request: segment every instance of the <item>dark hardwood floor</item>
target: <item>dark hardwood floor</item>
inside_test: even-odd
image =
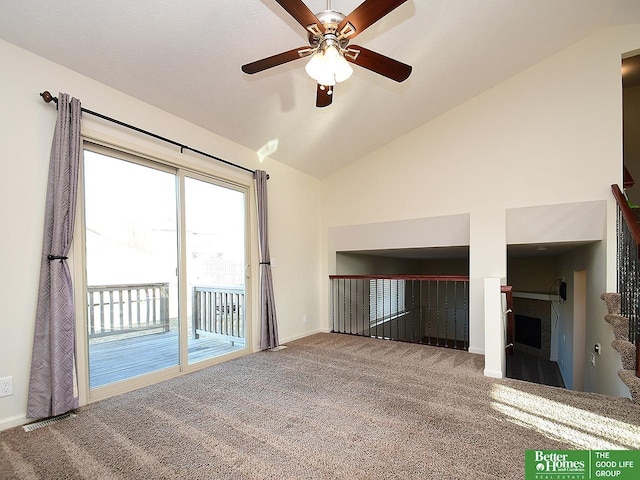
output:
[[[515,352],[511,355],[507,355],[507,377],[540,384],[565,388],[565,386],[557,363],[552,361],[546,360],[531,355]]]

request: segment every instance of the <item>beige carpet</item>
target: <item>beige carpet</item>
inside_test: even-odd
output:
[[[529,449],[577,449],[640,448],[640,406],[629,401],[506,379],[498,381],[482,377],[483,357],[460,351],[335,334],[318,334],[289,344],[286,350],[254,354],[166,382],[80,408],[79,416],[26,434],[21,428],[0,432],[0,478],[88,479],[455,479],[524,478],[524,450]]]

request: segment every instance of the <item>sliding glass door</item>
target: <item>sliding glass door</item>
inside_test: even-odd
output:
[[[188,362],[193,363],[244,347],[245,291],[245,262],[244,193],[188,176],[185,180],[185,202],[187,289],[187,311],[190,319],[188,337]]]
[[[86,322],[89,388],[93,389],[137,378],[154,372],[172,370],[177,374],[188,365],[245,348],[245,191],[204,176],[99,147],[93,147],[84,151],[84,200],[86,283]]]

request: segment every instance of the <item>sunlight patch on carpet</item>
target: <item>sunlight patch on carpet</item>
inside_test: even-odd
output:
[[[494,385],[491,394],[494,400],[490,406],[510,418],[514,423],[543,432],[554,438],[569,442],[579,448],[592,449],[640,449],[640,427],[551,400],[502,385]]]

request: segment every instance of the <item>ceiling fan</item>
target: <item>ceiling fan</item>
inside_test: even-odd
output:
[[[335,84],[345,80],[350,77],[353,70],[349,63],[355,64],[398,82],[406,80],[411,73],[413,67],[357,45],[348,45],[352,39],[407,0],[366,0],[347,16],[332,9],[330,0],[327,1],[327,10],[315,14],[300,0],[276,0],[292,17],[308,31],[309,45],[271,56],[242,66],[242,71],[248,74],[254,74],[300,58],[312,56],[306,67],[307,73],[317,82],[316,107],[325,107],[332,103]]]

